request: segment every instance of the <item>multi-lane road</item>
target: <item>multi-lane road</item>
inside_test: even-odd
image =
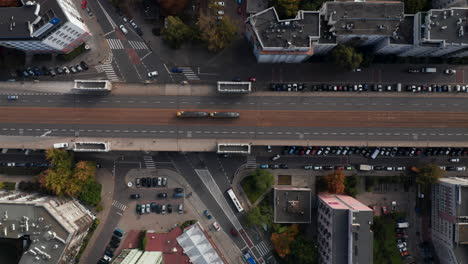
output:
[[[375,141],[422,142],[438,141],[468,143],[468,105],[465,97],[448,96],[450,97],[420,96],[412,94],[383,97],[364,92],[361,96],[303,96],[306,94],[296,94],[276,96],[261,96],[255,95],[239,96],[132,96],[110,95],[106,96],[60,95],[23,95],[16,101],[7,101],[5,97],[0,100],[0,135],[38,136],[50,131],[47,136],[70,137],[147,138],[269,140],[311,140],[377,142]],[[232,120],[207,118],[197,119],[180,119],[175,116],[176,110],[229,111],[240,111],[240,118]]]

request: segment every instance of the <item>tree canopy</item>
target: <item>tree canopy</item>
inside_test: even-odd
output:
[[[218,52],[222,50],[228,46],[236,35],[237,29],[232,20],[227,16],[223,16],[221,20],[217,20],[217,16],[213,15],[212,16],[208,16],[201,14],[197,23],[199,28],[201,41],[204,41],[209,51],[214,52]]]
[[[427,0],[404,0],[405,8],[405,13],[408,14],[415,14],[422,11],[426,11],[428,4],[429,4]]]
[[[163,30],[162,34],[164,39],[172,48],[176,49],[180,48],[183,43],[189,40],[193,37],[193,30],[187,25],[178,17],[174,16],[168,16],[166,19],[167,26]]]
[[[182,13],[189,2],[188,0],[157,0],[161,8],[162,14],[163,15],[175,15],[180,14]]]
[[[340,67],[347,70],[351,70],[359,67],[363,61],[363,55],[355,50],[353,47],[346,46],[342,45],[339,45],[333,49],[331,53],[331,58],[334,63]]]
[[[325,178],[327,185],[327,191],[330,193],[334,193],[339,194],[344,193],[345,189],[344,180],[345,182],[345,176],[342,170],[335,170],[335,171],[327,175]]]
[[[291,250],[291,246],[295,239],[299,233],[298,225],[294,224],[290,226],[283,232],[279,233],[273,233],[271,236],[271,241],[278,255],[283,258],[292,253]]]
[[[316,245],[302,235],[299,235],[292,243],[290,246],[291,250],[291,254],[287,255],[286,263],[291,264],[298,264],[296,263],[305,264],[314,264],[318,263],[317,254],[317,249]]]
[[[419,168],[419,171],[416,176],[416,183],[423,185],[428,185],[436,183],[438,179],[442,177],[444,173],[440,168],[440,167],[435,164],[429,164]]]
[[[256,189],[263,193],[264,192],[268,190],[274,183],[275,178],[273,174],[266,170],[260,170],[256,169],[252,174],[254,184]]]
[[[74,165],[73,155],[65,150],[57,149],[50,149],[46,151],[46,158],[51,162],[51,167],[40,174],[38,180],[41,187],[52,192],[54,194],[60,196],[68,196],[77,197],[85,191],[89,190],[96,191],[96,187],[91,187],[88,185],[95,181],[95,166],[93,162],[81,161],[75,164]]]
[[[297,14],[301,1],[299,0],[277,0],[276,3],[275,8],[278,12],[280,17],[284,18],[288,18],[295,17]]]
[[[246,220],[247,220],[247,225],[250,226],[257,226],[261,227],[264,223],[265,225],[270,226],[272,222],[272,212],[271,207],[267,206],[261,206],[263,207],[256,206],[248,212]]]

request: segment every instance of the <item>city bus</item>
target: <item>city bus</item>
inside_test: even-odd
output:
[[[244,210],[239,201],[235,195],[232,189],[228,189],[230,190],[227,190],[227,192],[235,206],[238,211],[238,212],[242,212]]]

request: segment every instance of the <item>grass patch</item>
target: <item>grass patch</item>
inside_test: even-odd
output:
[[[246,177],[242,180],[241,185],[248,198],[251,203],[253,203],[261,196],[263,192],[259,190],[259,189],[255,187],[255,183],[254,178],[253,176],[249,176],[247,177]]]
[[[402,259],[397,248],[396,235],[395,231],[396,225],[395,219],[402,216],[401,214],[397,214],[394,216],[378,216],[374,217],[374,223],[373,227],[374,237],[374,244],[373,255],[374,263],[385,264],[398,264],[403,263]]]
[[[93,223],[91,227],[90,226],[89,231],[85,238],[84,238],[78,253],[75,259],[75,263],[79,263],[79,261],[91,238],[93,234],[100,222],[100,220],[96,218]]]
[[[72,60],[85,51],[85,43],[82,44],[69,53],[67,54],[60,54],[56,57],[60,60],[63,61],[68,61]]]

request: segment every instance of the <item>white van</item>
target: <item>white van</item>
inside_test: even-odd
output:
[[[56,143],[52,145],[54,146],[53,147],[57,149],[64,148],[68,148],[69,146],[69,144],[67,143]]]

